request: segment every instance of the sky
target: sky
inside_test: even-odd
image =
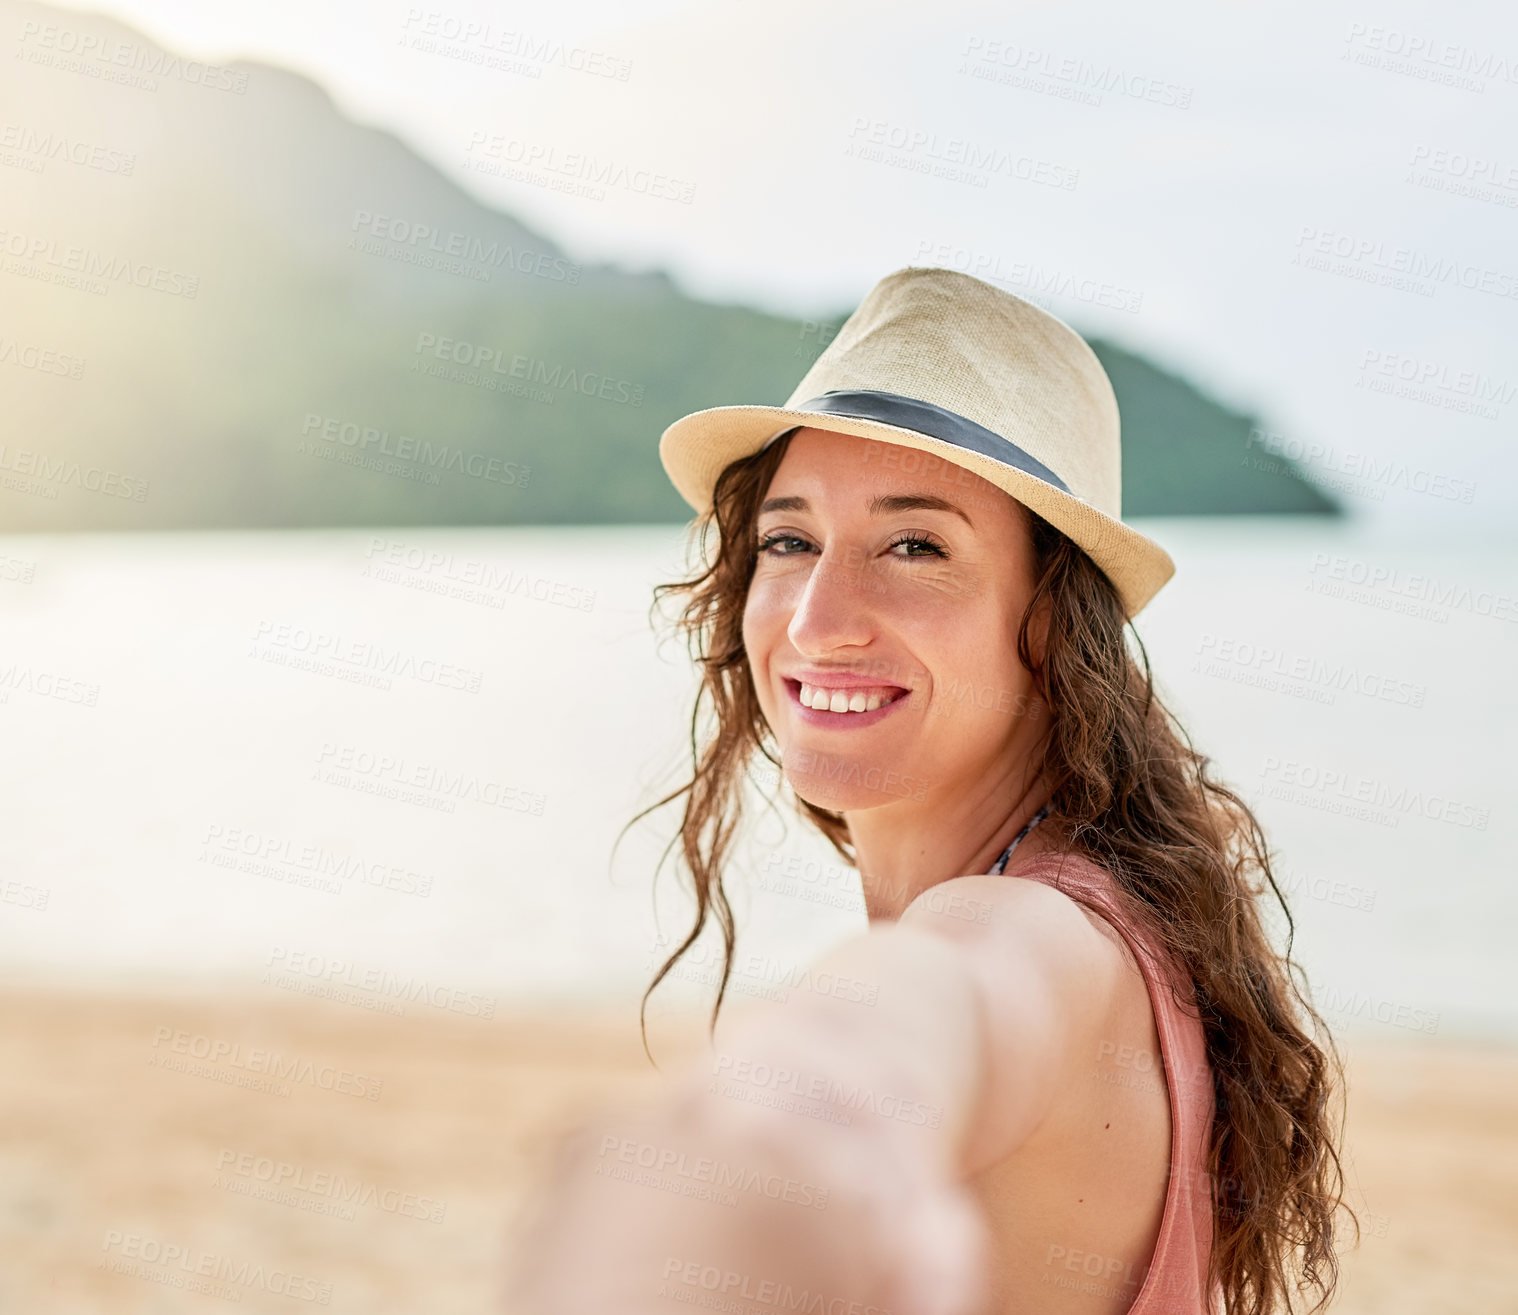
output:
[[[804,3],[800,0],[567,0],[530,4],[280,0],[208,5],[202,0],[113,0],[71,7],[115,15],[171,49],[208,60],[254,59],[299,71],[321,84],[352,119],[390,129],[471,192],[545,231],[578,259],[667,269],[689,293],[836,321],[883,274],[910,263],[958,267],[1037,300],[1074,327],[1119,341],[1262,418],[1258,454],[1301,458],[1358,514],[1439,538],[1508,532],[1518,514],[1518,36],[1518,8],[1489,1],[1445,8],[1383,3],[1076,3]],[[613,165],[621,184],[577,195],[575,181],[584,160]]]

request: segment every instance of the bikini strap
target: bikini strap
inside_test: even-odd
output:
[[[1002,875],[1007,863],[1019,844],[1039,822],[1048,815],[1050,805],[1046,804],[1039,809],[1014,838],[991,868],[987,875]]]

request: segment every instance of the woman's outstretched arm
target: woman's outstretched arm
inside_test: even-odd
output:
[[[656,1098],[618,1108],[587,1122],[561,1150],[554,1179],[516,1252],[510,1308],[514,1315],[556,1315],[573,1310],[664,1311],[715,1298],[785,1309],[820,1296],[821,1309],[969,1313],[985,1306],[986,1232],[963,1180],[1027,1140],[1066,1085],[1086,1071],[1125,970],[1120,951],[1069,899],[1041,885],[998,877],[965,877],[941,884],[913,902],[895,925],[872,929],[837,946],[785,1001],[756,1006],[721,1030],[712,1055],[675,1077]]]

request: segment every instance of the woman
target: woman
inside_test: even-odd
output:
[[[664,433],[660,455],[675,485],[717,533],[714,556],[697,578],[675,585],[716,718],[686,786],[681,848],[698,897],[695,926],[649,987],[652,991],[714,917],[731,961],[736,933],[720,877],[738,825],[741,780],[756,751],[778,764],[806,816],[859,872],[871,928],[827,955],[809,981],[854,986],[806,990],[743,1017],[707,1065],[679,1076],[658,1096],[604,1115],[564,1145],[556,1180],[518,1254],[514,1310],[654,1311],[692,1304],[739,1310],[1256,1314],[1328,1301],[1337,1275],[1333,1227],[1342,1181],[1329,1105],[1336,1060],[1320,1023],[1262,929],[1255,898],[1273,885],[1266,842],[1248,807],[1209,775],[1125,645],[1125,626],[1174,572],[1164,549],[1119,521],[1119,417],[1110,384],[1091,350],[1069,327],[1017,297],[952,270],[908,268],[881,280],[781,407],[721,407],[687,416]]]

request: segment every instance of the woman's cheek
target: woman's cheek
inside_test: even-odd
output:
[[[761,707],[768,719],[772,713],[770,690],[770,672],[771,660],[785,632],[787,618],[764,594],[751,591],[746,604],[741,625],[741,636],[751,675]]]
[[[772,646],[772,636],[777,624],[777,607],[773,589],[767,585],[756,583],[750,590],[745,607],[741,629],[745,646],[754,658],[762,657],[766,649]]]
[[[961,743],[987,741],[1000,743],[1014,731],[1033,703],[1033,686],[1028,673],[1019,666],[1005,666],[1006,651],[985,651],[979,646],[984,635],[963,635],[959,644],[941,642],[935,650],[945,658],[935,672],[933,709]]]

